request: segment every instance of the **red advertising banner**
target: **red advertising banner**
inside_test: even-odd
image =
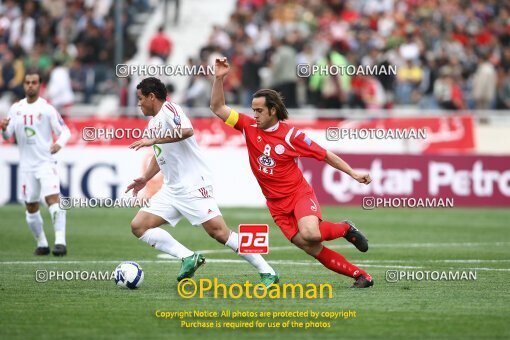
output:
[[[475,146],[474,137],[474,120],[472,116],[466,115],[460,116],[421,117],[405,118],[396,118],[378,119],[367,121],[345,121],[338,126],[342,128],[359,129],[369,129],[374,128],[387,130],[420,129],[425,129],[427,137],[421,142],[421,152],[426,153],[432,153],[453,151],[458,152],[468,152],[473,151]]]
[[[416,198],[453,198],[454,206],[510,206],[510,156],[478,156],[456,155],[389,155],[367,154],[344,154],[340,156],[345,160],[355,169],[369,172],[373,182],[369,185],[360,184],[345,174],[340,172],[323,162],[304,158],[300,160],[303,173],[315,190],[319,202],[332,205],[345,204],[361,204],[364,197],[385,198],[399,197]]]
[[[309,120],[303,121],[293,120],[289,123],[305,131],[311,138],[321,142],[321,138],[325,138],[325,133],[328,128],[353,129],[426,129],[426,139],[420,140],[418,153],[433,153],[453,151],[458,152],[474,152],[474,122],[472,116],[464,115],[462,116],[427,117],[421,118],[394,118],[367,120]],[[149,119],[139,118],[93,118],[77,119],[67,119],[66,123],[71,130],[72,136],[69,145],[95,146],[99,145],[126,146],[143,137],[142,133],[147,126]],[[198,118],[192,120],[196,141],[203,147],[241,147],[245,145],[244,137],[237,131],[227,126],[219,118]],[[115,129],[115,136],[112,134]]]

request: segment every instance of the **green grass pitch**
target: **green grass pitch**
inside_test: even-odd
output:
[[[270,252],[266,257],[281,274],[283,283],[329,283],[334,287],[332,299],[215,299],[209,294],[204,298],[183,299],[176,292],[176,277],[180,263],[158,257],[159,252],[132,236],[129,224],[136,209],[76,209],[68,211],[68,256],[61,258],[32,256],[35,244],[24,218],[23,206],[5,206],[0,208],[0,339],[44,339],[48,338],[99,339],[206,339],[213,336],[220,338],[287,339],[339,339],[343,338],[378,339],[477,339],[510,338],[510,300],[509,296],[510,258],[510,209],[385,209],[366,211],[356,207],[323,207],[323,216],[328,220],[352,219],[369,238],[370,248],[367,253],[361,253],[343,239],[327,242],[331,247],[371,273],[376,281],[372,289],[356,290],[347,288],[353,280],[328,271],[299,249],[293,248],[273,223],[266,209],[221,209],[228,224],[236,228],[239,223],[268,223],[270,227]],[[356,311],[356,318],[329,320],[331,327],[322,329],[277,328],[237,329],[182,329],[179,320],[155,318],[155,310],[166,311],[220,310],[265,311]],[[195,278],[216,278],[224,284],[257,282],[258,275],[248,264],[223,262],[214,260],[239,260],[237,256],[207,236],[202,229],[182,222],[175,228],[167,227],[174,237],[193,250],[210,250],[206,255],[209,262],[197,272]],[[145,273],[145,282],[140,289],[131,291],[118,288],[111,281],[52,281],[45,283],[35,283],[35,270],[64,270],[102,271],[113,270],[122,260],[134,260],[141,264]],[[403,281],[391,283],[385,281],[386,270],[429,271],[469,270],[476,271],[476,281]],[[51,244],[54,236],[47,210],[42,208],[47,238]],[[248,318],[230,321],[252,321]]]

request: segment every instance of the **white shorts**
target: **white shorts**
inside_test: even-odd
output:
[[[60,181],[56,165],[45,165],[34,171],[20,171],[20,186],[19,195],[21,200],[27,203],[32,203],[39,202],[41,197],[46,197],[51,195],[60,193]]]
[[[161,188],[150,200],[150,206],[142,208],[141,210],[161,217],[170,223],[174,228],[183,216],[193,225],[199,225],[217,216],[222,216],[213,196],[213,191],[212,186],[201,188],[185,194],[176,195],[171,193],[169,187],[163,184]]]

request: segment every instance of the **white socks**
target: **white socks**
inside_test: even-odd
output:
[[[55,233],[55,244],[66,245],[65,235],[66,229],[66,211],[61,209],[58,203],[55,203],[48,207],[53,224]]]
[[[43,220],[39,210],[34,213],[30,213],[26,210],[26,220],[28,225],[32,231],[33,235],[37,242],[37,247],[48,247],[48,243],[43,229]]]
[[[148,229],[139,239],[147,243],[158,250],[178,258],[182,258],[190,256],[194,254],[194,252],[190,250],[173,238],[168,232],[161,228],[157,227],[157,228]],[[273,269],[264,259],[260,254],[238,254],[258,270],[259,273],[268,273],[275,276],[275,272]],[[237,253],[238,247],[238,233],[231,231],[230,235],[225,245],[232,249]]]
[[[163,252],[178,258],[182,258],[190,256],[194,254],[194,252],[190,250],[173,238],[168,232],[161,228],[157,227],[158,228],[152,228],[147,230],[139,239],[147,243],[151,246]]]
[[[54,226],[55,236],[55,244],[59,244],[66,245],[65,236],[66,213],[64,210],[60,209],[59,205],[56,203],[49,207],[51,218]],[[43,220],[39,209],[36,213],[30,213],[26,210],[26,220],[37,242],[37,247],[48,247],[48,243],[43,229]]]
[[[260,254],[238,254],[258,270],[259,273],[268,273],[275,276],[275,272],[273,269],[265,260]],[[231,231],[230,235],[225,245],[232,249],[236,254],[238,250],[238,235],[235,231]]]

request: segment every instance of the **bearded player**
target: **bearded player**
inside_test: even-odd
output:
[[[48,255],[50,251],[43,227],[43,220],[39,208],[39,202],[42,195],[45,199],[49,209],[55,232],[55,243],[52,253],[56,256],[64,256],[67,252],[65,233],[66,227],[66,212],[59,207],[60,181],[55,160],[52,155],[56,153],[67,143],[71,135],[69,130],[60,115],[53,106],[44,99],[39,97],[39,93],[41,82],[38,73],[27,73],[24,80],[24,89],[26,98],[12,105],[8,113],[8,117],[0,121],[0,127],[3,132],[4,139],[10,139],[14,134],[20,151],[20,173],[21,197],[26,206],[26,221],[30,228],[37,243],[34,255]],[[54,143],[52,132],[59,137]]]
[[[183,260],[177,280],[192,277],[197,269],[206,262],[204,256],[185,247],[160,226],[169,222],[174,227],[183,216],[193,225],[202,225],[208,234],[219,242],[237,252],[238,248],[238,234],[229,229],[224,220],[213,196],[212,176],[194,136],[193,129],[190,121],[179,105],[166,100],[167,91],[163,83],[157,78],[152,77],[142,80],[137,87],[138,104],[144,115],[152,117],[149,123],[149,131],[155,135],[133,143],[130,147],[137,150],[143,147],[153,147],[154,155],[143,176],[134,180],[128,187],[126,193],[132,189],[135,196],[160,170],[165,178],[161,189],[150,199],[150,207],[144,207],[137,214],[131,223],[133,235],[159,250]],[[279,276],[260,254],[238,254],[259,271],[261,283],[268,287],[278,282]]]
[[[347,174],[360,183],[369,184],[371,180],[369,174],[361,174],[356,172],[344,161],[333,153],[322,148],[299,130],[283,122],[289,115],[278,92],[267,89],[258,90],[253,96],[252,105],[254,117],[239,113],[225,105],[223,81],[230,69],[227,59],[216,59],[211,101],[211,110],[228,125],[242,132],[245,136],[251,169],[257,180],[267,201],[267,205],[276,224],[290,241],[323,264],[327,269],[356,279],[351,288],[365,288],[373,286],[373,280],[368,273],[349,262],[340,254],[324,246],[322,242],[344,237],[362,252],[368,251],[368,240],[349,220],[336,223],[323,220],[319,205],[312,187],[306,182],[297,164],[297,157],[311,157],[324,162]]]

